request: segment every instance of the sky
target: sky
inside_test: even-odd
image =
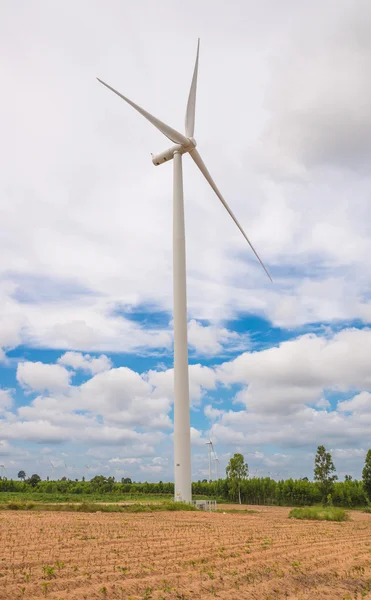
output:
[[[323,444],[331,451],[340,480],[346,473],[360,478],[366,450],[371,446],[371,241],[370,237],[371,81],[371,7],[370,0],[236,1],[227,4],[222,0],[141,2],[55,1],[22,0],[0,5],[0,67],[2,75],[0,127],[0,463],[14,478],[20,469],[46,477],[110,475],[141,481],[173,480],[172,261],[172,165],[153,166],[150,155],[165,150],[170,142],[130,107],[95,80],[99,77],[164,121],[182,132],[198,37],[201,37],[195,137],[204,162],[272,275],[271,284],[244,239],[188,155],[184,159],[192,456],[192,479],[208,477],[207,441],[211,438],[219,458],[219,476],[235,452],[243,452],[252,476],[312,477],[316,447]]]

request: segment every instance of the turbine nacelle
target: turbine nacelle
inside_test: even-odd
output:
[[[155,166],[157,166],[173,159],[175,153],[183,154],[188,153],[195,149],[196,145],[196,141],[192,138],[187,138],[188,145],[176,144],[168,149],[157,155],[152,155],[152,161]]]

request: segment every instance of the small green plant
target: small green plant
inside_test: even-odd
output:
[[[55,567],[47,565],[45,565],[42,567],[44,575],[44,579],[52,579],[56,578],[55,572]]]
[[[49,589],[49,584],[45,582],[44,581],[41,585],[44,597],[46,597],[48,593]]]
[[[107,588],[103,586],[99,591],[105,598],[107,595]]]
[[[162,579],[162,586],[161,586],[157,589],[164,591],[168,593],[170,593],[172,589],[168,581],[164,579],[163,581]]]
[[[125,567],[117,566],[118,571],[119,570],[124,574],[126,574],[128,570],[128,567]]]

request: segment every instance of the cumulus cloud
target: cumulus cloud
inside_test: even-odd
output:
[[[93,375],[110,369],[112,365],[111,361],[108,357],[104,355],[100,355],[99,357],[93,357],[88,354],[83,355],[82,353],[69,351],[64,354],[58,359],[58,363],[65,366],[69,366],[76,370],[81,369],[84,371],[89,372]]]
[[[17,380],[21,386],[33,391],[43,391],[47,390],[52,391],[59,391],[67,389],[70,383],[71,374],[63,367],[59,365],[45,364],[39,361],[37,362],[24,362],[18,364],[17,373]]]
[[[371,330],[346,329],[328,338],[312,334],[304,335],[263,351],[242,354],[234,360],[220,365],[216,370],[217,379],[225,383],[237,383],[248,385],[237,395],[237,400],[246,404],[248,408],[254,411],[279,414],[293,412],[306,404],[310,404],[320,400],[323,389],[345,390],[352,388],[371,388],[371,380],[368,355],[371,350]]]
[[[0,389],[0,413],[5,411],[11,408],[13,404],[12,390]]]
[[[208,356],[212,356],[226,352],[236,352],[246,348],[251,344],[247,335],[241,335],[236,332],[220,327],[213,325],[203,325],[199,322],[195,320],[191,320],[188,325],[188,338],[189,344],[197,353]]]
[[[371,393],[364,391],[354,396],[351,399],[344,401],[338,403],[338,410],[342,412],[350,412],[354,414],[359,414],[361,415],[365,413],[370,415],[371,411]]]
[[[141,459],[139,458],[124,458],[116,457],[109,460],[109,463],[122,464],[126,464],[130,465],[135,464],[139,464],[141,463]]]

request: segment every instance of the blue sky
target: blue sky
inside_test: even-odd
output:
[[[235,2],[232,8],[219,1],[182,5],[166,0],[158,7],[147,1],[135,6],[112,1],[109,11],[98,2],[83,2],[75,7],[37,2],[4,6],[0,23],[0,46],[6,84],[3,101],[0,189],[0,462],[13,477],[21,469],[50,476],[52,462],[57,475],[89,476],[99,473],[142,480],[172,480],[172,175],[170,166],[153,167],[150,154],[167,148],[159,132],[96,82],[97,75],[176,128],[181,130],[198,36],[201,46],[195,134],[200,152],[222,192],[273,276],[271,285],[242,236],[187,156],[184,161],[193,478],[205,478],[208,470],[206,441],[212,437],[223,471],[232,453],[243,452],[253,473],[284,477],[312,476],[315,447],[323,443],[332,453],[339,475],[360,476],[371,433],[370,222],[371,86],[369,79],[371,7],[365,0],[353,7],[345,0],[319,7],[310,2]],[[197,7],[197,23],[190,17]]]

